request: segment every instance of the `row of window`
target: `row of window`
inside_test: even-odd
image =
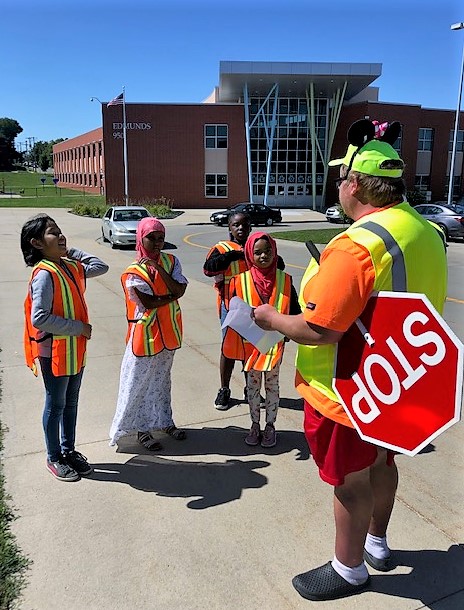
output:
[[[61,152],[55,153],[55,159],[58,161],[67,161],[79,159],[84,158],[89,158],[102,155],[102,145],[101,141],[96,143],[82,146],[66,150]]]
[[[103,176],[100,177],[100,183],[99,183],[97,174],[75,173],[58,173],[57,176],[60,182],[71,184],[75,184],[92,187],[97,187],[101,185],[103,181]]]
[[[279,127],[276,131],[275,149],[281,150],[283,156],[286,151],[296,150],[303,151],[308,151],[308,127]],[[228,149],[228,125],[204,125],[204,131],[205,149]],[[265,128],[252,127],[249,132],[252,140],[252,161],[259,151],[265,152],[267,148],[267,137]],[[418,136],[418,151],[429,151],[433,150],[434,128],[420,128]],[[464,130],[458,130],[456,150],[461,153],[464,149]],[[325,138],[325,125],[321,124],[317,131],[317,138],[322,143]],[[393,145],[396,151],[401,152],[402,138],[400,136]],[[453,148],[454,130],[450,130],[449,151]],[[279,122],[285,119],[289,119],[293,117],[280,117]]]

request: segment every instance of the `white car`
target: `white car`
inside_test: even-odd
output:
[[[133,245],[136,243],[136,233],[138,222],[143,218],[152,216],[146,208],[141,206],[113,206],[108,209],[102,219],[102,229],[101,227],[103,241],[110,242],[112,248],[116,246]]]
[[[336,223],[343,222],[343,219],[340,213],[340,207],[336,205],[328,208],[327,209],[325,213],[326,214],[326,218],[328,222]]]

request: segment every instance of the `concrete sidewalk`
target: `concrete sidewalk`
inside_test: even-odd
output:
[[[294,591],[290,581],[295,574],[327,562],[333,555],[332,489],[320,481],[303,437],[301,404],[293,386],[295,346],[288,345],[281,374],[281,407],[277,421],[278,443],[274,449],[248,448],[242,440],[250,424],[247,406],[237,401],[243,396],[243,378],[236,366],[231,392],[237,403],[226,413],[212,408],[218,385],[219,330],[212,287],[193,280],[181,301],[186,339],[175,357],[173,371],[173,407],[176,424],[189,430],[186,442],[163,437],[164,451],[149,455],[130,438],[116,451],[108,446],[108,430],[114,411],[126,328],[123,297],[119,277],[127,259],[94,241],[99,232],[95,219],[74,217],[63,210],[51,211],[72,244],[102,257],[111,267],[107,275],[88,281],[87,301],[94,330],[81,392],[77,433],[78,447],[97,468],[93,476],[72,484],[60,483],[47,474],[41,421],[43,386],[24,365],[22,342],[22,307],[29,275],[19,251],[19,228],[34,211],[23,209],[0,209],[2,236],[0,244],[1,362],[1,419],[8,428],[4,456],[7,487],[20,518],[12,525],[21,547],[33,561],[21,608],[25,610],[148,610],[259,610],[296,610],[315,606]],[[464,532],[464,499],[462,471],[464,452],[464,428],[460,423],[436,440],[430,450],[414,458],[399,457],[400,485],[390,531],[390,542],[400,565],[387,575],[373,572],[371,590],[352,598],[322,603],[323,609],[454,610],[464,607]],[[194,223],[209,218],[208,210],[183,215],[167,223]]]

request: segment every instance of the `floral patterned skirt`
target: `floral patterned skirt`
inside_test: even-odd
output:
[[[132,351],[132,343],[129,339],[122,361],[117,405],[110,431],[110,445],[114,446],[120,437],[139,431],[143,432],[151,430],[165,428],[173,424],[171,405],[171,371],[175,351],[164,350],[155,356],[139,357],[135,356]]]

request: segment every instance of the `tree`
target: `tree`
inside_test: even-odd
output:
[[[35,166],[39,166],[41,170],[45,172],[48,168],[53,167],[53,145],[60,142],[65,141],[61,137],[60,139],[48,141],[40,141],[36,142],[30,152],[30,158]]]
[[[14,140],[23,130],[17,121],[10,118],[4,117],[0,119],[0,171],[6,171],[10,170],[15,162],[19,159],[19,155],[14,146]]]

